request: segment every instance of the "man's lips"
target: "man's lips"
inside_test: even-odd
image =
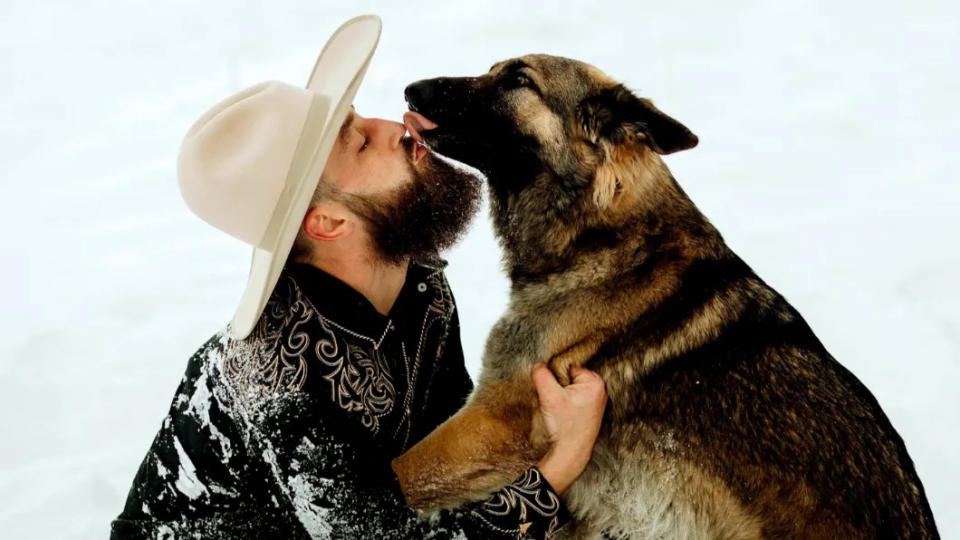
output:
[[[413,139],[419,143],[425,143],[421,132],[433,129],[439,126],[421,114],[414,111],[409,111],[403,114],[403,123]]]
[[[416,140],[411,136],[404,136],[401,142],[412,164],[416,165],[429,151],[426,145]]]
[[[415,164],[419,162],[428,150],[424,144],[418,142],[414,144],[413,155],[413,161]]]

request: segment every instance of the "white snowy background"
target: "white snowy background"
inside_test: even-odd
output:
[[[229,319],[246,280],[249,249],[194,217],[180,199],[174,174],[178,146],[189,125],[212,104],[246,86],[272,78],[302,85],[330,32],[350,16],[372,11],[384,17],[384,34],[356,103],[361,114],[397,119],[405,109],[401,91],[408,82],[429,76],[482,73],[496,60],[535,51],[587,60],[641,92],[700,135],[700,147],[666,159],[679,181],[745,260],[798,308],[833,354],[871,388],[903,437],[922,478],[944,538],[960,537],[960,481],[956,459],[960,437],[960,247],[960,184],[960,115],[960,5],[953,1],[877,2],[720,2],[538,3],[515,0],[457,3],[274,2],[4,1],[0,7],[0,302],[0,536],[7,539],[106,539],[109,521],[120,512],[133,475],[164,415],[190,354]],[[485,335],[506,304],[506,282],[499,269],[499,253],[484,213],[450,258],[449,275],[459,302],[468,367],[476,374]]]

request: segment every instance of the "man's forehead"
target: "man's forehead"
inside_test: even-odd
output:
[[[356,112],[355,107],[351,105],[350,109],[341,126],[339,131],[338,138],[342,143],[346,143],[350,128],[354,120]]]

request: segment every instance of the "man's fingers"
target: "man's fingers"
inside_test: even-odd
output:
[[[599,374],[588,369],[577,366],[572,366],[570,372],[574,384],[583,383],[603,384],[603,381]]]
[[[563,388],[556,379],[548,367],[543,362],[539,362],[533,366],[532,377],[539,397],[541,402],[547,401],[551,401],[558,393],[562,392]]]
[[[601,402],[605,404],[607,396],[605,386],[605,382],[598,373],[583,368],[573,367],[571,373],[573,380],[572,386],[576,386],[594,396],[599,404]]]

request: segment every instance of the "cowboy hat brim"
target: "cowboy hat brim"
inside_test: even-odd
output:
[[[319,55],[306,87],[317,94],[299,143],[307,148],[298,148],[291,172],[295,176],[285,189],[279,201],[264,239],[253,250],[248,280],[237,309],[229,326],[231,335],[239,339],[246,338],[254,329],[281,274],[305,213],[311,200],[338,134],[341,125],[345,119],[379,41],[382,25],[380,18],[374,15],[365,15],[351,19],[343,24],[328,41]]]

